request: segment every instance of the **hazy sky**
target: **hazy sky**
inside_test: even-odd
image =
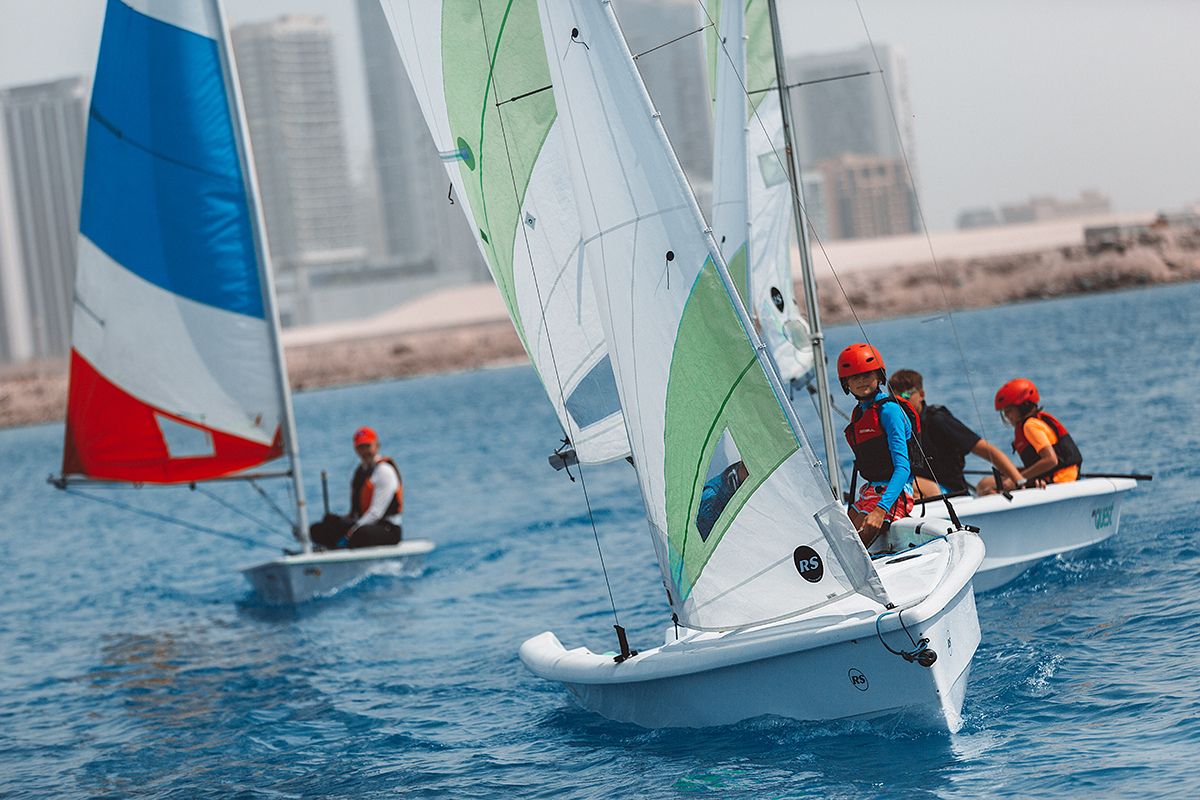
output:
[[[1200,201],[1200,1],[1182,0],[860,0],[873,39],[901,50],[907,60],[922,200],[932,229],[950,229],[959,209],[1022,200],[1033,194],[1051,193],[1067,198],[1088,187],[1110,194],[1118,211],[1172,209]],[[0,0],[0,86],[93,72],[104,0]],[[365,93],[353,0],[225,0],[233,23],[293,13],[325,14],[334,28],[352,158],[359,165],[369,142]],[[867,40],[854,0],[780,0],[788,51],[811,52],[861,45]]]

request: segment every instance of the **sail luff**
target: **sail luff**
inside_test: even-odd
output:
[[[610,8],[601,0],[543,0],[538,7],[584,235],[584,256],[592,278],[618,386],[653,543],[672,607],[684,626],[700,629],[734,628],[789,616],[854,593],[885,602],[887,597],[850,523],[831,498],[764,350],[680,169]],[[817,577],[802,577],[800,562],[810,554],[824,566]]]
[[[218,23],[218,51],[221,57],[222,69],[245,186],[256,253],[259,277],[268,325],[275,376],[283,403],[283,449],[289,461],[293,486],[296,520],[294,533],[301,543],[304,552],[311,552],[307,510],[300,458],[300,451],[291,392],[280,331],[280,322],[272,262],[252,145],[230,32],[222,0],[209,0]]]

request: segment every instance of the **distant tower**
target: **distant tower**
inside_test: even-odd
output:
[[[235,26],[232,35],[273,258],[281,274],[299,268],[357,264],[365,256],[351,184],[337,85],[332,33],[324,19],[304,16],[286,16],[276,20]]]
[[[695,33],[643,56],[637,60],[638,69],[662,121],[673,148],[690,182],[705,207],[711,194],[713,139],[711,99],[708,86],[703,33]],[[694,0],[617,0],[614,7],[631,52],[636,55],[701,28],[701,6]]]
[[[826,79],[878,71],[875,55],[869,46],[835,52],[790,58],[787,63],[790,82],[822,81],[793,89],[796,118],[795,146],[806,177],[819,174],[824,185],[828,229],[831,238],[853,238],[910,233],[920,228],[915,208],[915,194],[905,163],[905,156],[915,185],[917,174],[906,69],[903,57],[886,45],[875,46],[887,85],[877,73],[831,81]]]
[[[69,350],[84,145],[84,80],[79,77],[0,90],[0,362],[63,355]]]
[[[375,166],[385,248],[389,259],[412,273],[437,271],[447,278],[447,283],[463,280],[483,280],[489,276],[460,205],[451,205],[447,196],[449,180],[425,121],[379,0],[358,0],[358,19],[368,87]]]

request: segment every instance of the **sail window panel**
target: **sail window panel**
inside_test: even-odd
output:
[[[179,422],[156,413],[155,419],[161,432],[170,458],[210,457],[216,454],[212,438],[209,431]]]
[[[706,541],[714,526],[721,516],[738,490],[747,480],[749,473],[745,463],[729,430],[725,429],[714,448],[702,491],[700,504],[696,519],[696,524],[702,540]]]
[[[567,397],[565,404],[568,412],[579,429],[585,429],[621,411],[619,397],[610,357],[606,354],[585,375]]]

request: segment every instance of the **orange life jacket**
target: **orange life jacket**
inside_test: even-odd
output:
[[[1028,421],[1036,418],[1048,425],[1056,436],[1053,448],[1059,462],[1045,474],[1030,476],[1030,480],[1042,477],[1048,477],[1052,479],[1065,470],[1082,465],[1082,456],[1080,450],[1063,424],[1053,416],[1043,411],[1039,410],[1016,426],[1014,433],[1013,450],[1020,457],[1023,467],[1028,467],[1036,463],[1041,457],[1026,438],[1024,428]]]
[[[401,474],[395,462],[390,457],[382,457],[373,465],[366,467],[360,463],[353,476],[351,490],[351,516],[355,518],[361,517],[371,505],[373,499],[375,487],[371,479],[376,466],[380,463],[385,463],[389,465],[396,471],[398,486],[395,495],[391,500],[383,516],[388,517],[403,512],[403,484]]]

